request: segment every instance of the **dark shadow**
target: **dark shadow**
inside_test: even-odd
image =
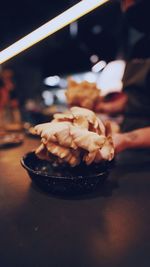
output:
[[[36,184],[33,181],[31,184],[31,189],[35,190],[40,193],[42,194],[46,194],[48,197],[52,197],[61,199],[76,200],[80,200],[96,198],[103,197],[108,197],[112,196],[114,190],[118,188],[119,186],[117,179],[113,179],[109,178],[101,182],[101,184],[91,192],[74,193],[66,193],[50,192],[46,191],[41,188]]]

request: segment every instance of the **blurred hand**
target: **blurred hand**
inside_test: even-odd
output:
[[[115,150],[115,154],[116,154],[126,149],[127,147],[127,143],[126,134],[120,133],[116,133],[118,134],[115,134],[112,136]]]
[[[118,153],[126,149],[146,148],[150,148],[150,137],[149,139],[150,133],[150,127],[144,127],[130,132],[119,134],[114,134],[112,138],[113,138],[113,141],[115,149],[115,153]]]
[[[98,101],[95,107],[95,111],[100,112],[102,112],[108,114],[113,114],[123,112],[125,108],[126,104],[128,100],[128,98],[126,94],[124,93],[120,93],[116,99],[112,101],[105,102],[105,99],[100,99],[102,100]]]

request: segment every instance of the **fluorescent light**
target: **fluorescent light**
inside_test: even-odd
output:
[[[109,1],[110,0],[82,0],[77,4],[73,6],[53,19],[46,23],[29,34],[22,38],[18,41],[11,45],[7,48],[0,52],[0,64],[4,63],[6,61],[11,58],[30,47],[40,41],[49,36],[76,20],[95,9],[96,8]]]
[[[48,86],[54,86],[58,85],[60,81],[60,77],[56,75],[55,76],[51,76],[44,79],[44,84]]]
[[[92,69],[93,72],[98,72],[102,70],[104,67],[105,69],[106,63],[107,62],[100,60],[102,61],[100,61],[93,66]]]

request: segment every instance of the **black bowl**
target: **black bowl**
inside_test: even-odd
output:
[[[102,183],[108,176],[111,163],[104,162],[100,164],[95,164],[88,166],[81,164],[77,167],[72,168],[68,166],[64,167],[56,167],[52,166],[52,164],[45,160],[41,160],[36,156],[34,152],[28,152],[21,160],[21,164],[27,171],[31,179],[42,189],[47,192],[58,194],[73,194],[88,193],[99,188],[102,184]]]

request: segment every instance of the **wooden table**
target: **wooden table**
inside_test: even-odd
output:
[[[116,160],[116,165],[112,171],[109,178],[105,183],[99,194],[69,199],[61,198],[50,196],[42,192],[33,185],[27,174],[20,164],[20,158],[27,152],[35,148],[39,144],[37,140],[26,138],[23,145],[15,148],[4,150],[0,150],[0,267],[111,267],[150,267],[150,151],[131,151],[120,155]]]

